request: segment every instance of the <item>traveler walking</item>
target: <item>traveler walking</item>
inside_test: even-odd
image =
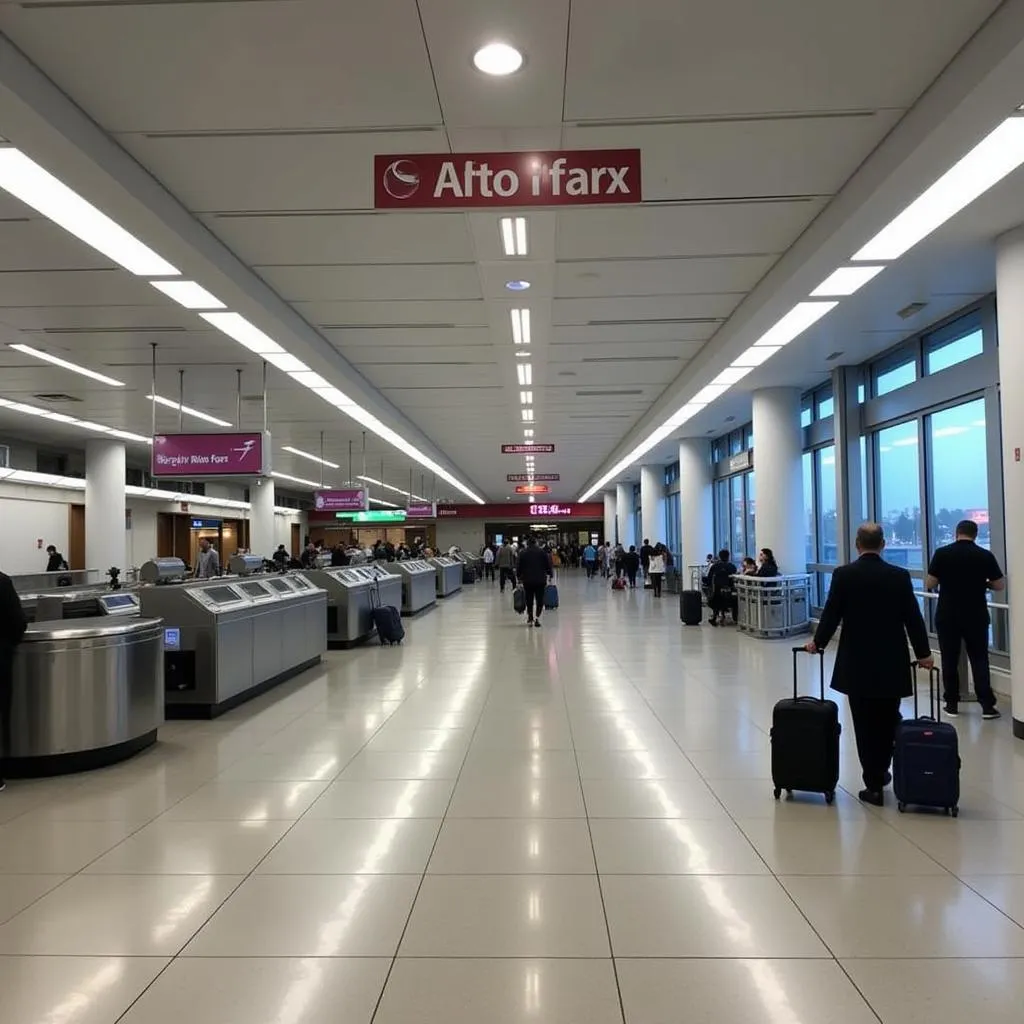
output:
[[[936,622],[941,660],[946,715],[957,716],[960,688],[959,667],[961,647],[965,647],[984,720],[1001,718],[991,685],[988,653],[990,621],[986,595],[988,590],[1003,591],[1006,582],[997,560],[991,552],[977,545],[978,527],[972,520],[963,520],[957,525],[954,543],[936,549],[928,568],[925,587],[939,592]]]
[[[514,587],[516,583],[515,567],[516,563],[516,555],[513,547],[506,537],[496,556],[496,562],[498,569],[500,594],[504,592],[507,581]]]
[[[666,567],[663,546],[659,543],[652,550],[649,560],[647,572],[652,584],[654,598],[660,598],[662,593],[662,584]]]
[[[485,579],[495,582],[495,554],[492,545],[485,545],[482,555],[483,560]]]
[[[196,578],[209,579],[220,575],[219,555],[208,538],[202,537],[199,541],[199,551],[194,574]]]
[[[622,543],[617,543],[614,550],[614,566],[616,578],[622,578],[626,553]]]
[[[583,560],[588,581],[594,577],[597,558],[597,551],[592,543],[588,543],[585,548],[583,554]]]
[[[637,576],[640,566],[640,557],[636,549],[635,545],[631,545],[628,552],[624,555],[623,564],[629,583],[630,589],[636,589],[636,582]]]
[[[878,807],[884,804],[884,789],[891,781],[890,767],[896,730],[899,723],[901,699],[913,693],[908,637],[918,663],[928,670],[934,665],[925,625],[908,571],[884,561],[881,556],[885,545],[883,528],[875,523],[862,524],[856,534],[857,560],[834,571],[829,592],[814,638],[805,646],[809,653],[824,651],[841,623],[842,627],[831,688],[846,695],[852,716],[865,789],[858,794],[861,801]]]
[[[52,572],[65,571],[69,568],[66,560],[63,555],[59,552],[55,546],[51,544],[46,547],[47,561],[46,572]]]
[[[639,552],[644,577],[647,578],[649,571],[649,564],[651,556],[654,550],[648,538],[645,538]]]
[[[12,724],[13,668],[15,652],[25,633],[27,620],[18,595],[9,576],[0,572],[0,791],[6,788],[6,773],[12,749]]]
[[[537,546],[536,539],[530,536],[525,547],[521,552],[518,559],[517,572],[525,592],[527,616],[527,625],[540,627],[541,614],[544,606],[544,594],[548,579],[553,577],[553,568],[550,556],[546,550]]]

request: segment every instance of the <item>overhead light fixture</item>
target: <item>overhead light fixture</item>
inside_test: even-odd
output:
[[[532,385],[532,365],[528,363],[516,365],[518,382],[520,386],[528,386]]]
[[[729,364],[733,367],[748,367],[752,369],[761,365],[780,350],[781,352],[781,347],[765,346],[751,346],[746,352]]]
[[[288,374],[310,372],[308,366],[295,357],[287,353],[269,353],[264,356],[265,361]]]
[[[772,327],[754,343],[754,347],[782,347],[788,344],[837,306],[839,302],[802,302],[797,304]]]
[[[534,412],[532,408],[525,408],[521,410],[522,416],[522,421],[525,423],[529,423],[534,421]]]
[[[110,377],[93,370],[84,367],[25,344],[18,343],[9,345],[11,349],[40,360],[45,361],[80,375],[114,387],[125,387],[124,382]]]
[[[729,386],[725,384],[709,384],[703,388],[693,397],[692,402],[699,404],[708,404],[726,392]]]
[[[153,401],[162,406],[170,408],[176,411],[180,410],[182,414],[208,422],[223,427],[230,427],[234,424],[185,405],[181,405],[176,401],[161,396],[148,393],[145,398],[149,401]]]
[[[510,312],[514,345],[531,345],[531,338],[530,311],[527,307],[522,309],[514,308]]]
[[[55,423],[72,426],[86,431],[151,445],[152,438],[94,422],[79,419],[25,403],[0,398],[0,407],[9,411],[35,417]]]
[[[737,383],[752,371],[754,367],[741,367],[731,366],[720,373],[712,382],[712,386],[723,386],[727,388]]]
[[[319,489],[323,487],[330,487],[330,485],[317,481],[310,480],[275,471],[269,475],[274,478],[308,486],[314,489]]]
[[[339,465],[319,457],[311,453],[298,449],[294,447],[285,445],[282,450],[291,454],[328,467],[334,469],[340,468]]]
[[[523,433],[525,438],[534,438],[534,428],[524,428]]]
[[[199,314],[203,319],[250,351],[261,356],[273,354],[284,354],[284,349],[276,342],[240,314],[233,312],[204,312]]]
[[[533,401],[533,396],[532,391],[520,391],[520,402],[524,405],[530,405]]]
[[[298,383],[312,390],[330,389],[331,385],[327,380],[317,373],[307,370],[302,371],[289,371],[288,375],[294,379]]]
[[[854,261],[862,262],[897,259],[1021,165],[1024,161],[1024,117],[1012,116],[1005,120],[898,215],[852,257]]]
[[[371,484],[375,485],[395,493],[420,501],[427,501],[428,499],[392,485],[387,484],[379,480],[363,475],[358,475],[355,479]]]
[[[524,256],[528,255],[527,230],[527,222],[525,217],[521,216],[514,217],[502,217],[499,222],[503,249],[506,256]]]
[[[836,270],[811,293],[811,297],[845,297],[853,294],[879,274],[885,269],[884,265],[867,265],[854,267],[841,267]]]
[[[522,67],[524,60],[522,53],[511,45],[503,42],[494,42],[483,46],[476,51],[473,56],[473,63],[476,68],[483,73],[492,76],[506,76],[514,73]]]
[[[368,497],[369,503],[393,509],[399,509],[401,506],[383,499]]]
[[[178,276],[180,272],[171,264],[15,147],[0,148],[0,186],[21,201],[130,272],[142,276]]]
[[[515,357],[523,359],[529,359],[531,355],[530,351],[525,349],[520,349],[515,352]]]
[[[520,280],[511,280],[505,283],[505,286],[507,290],[515,292],[522,292],[528,290],[531,286],[530,281]]]
[[[168,281],[150,281],[152,286],[185,308],[192,311],[209,310],[221,310],[226,308],[225,304],[196,282],[189,280],[170,280]]]

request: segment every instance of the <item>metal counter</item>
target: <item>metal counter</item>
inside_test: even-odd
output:
[[[449,596],[461,590],[463,586],[463,563],[445,556],[427,559],[428,564],[434,566],[436,571],[436,596],[442,598]]]
[[[402,576],[402,592],[401,615],[412,615],[436,604],[437,596],[436,571],[435,567],[422,560],[407,560],[389,564]]]
[[[152,586],[139,591],[143,615],[158,615],[165,620],[165,699],[168,718],[214,717],[318,663],[326,648],[326,594],[298,577],[274,576],[256,579],[217,579],[186,586]]]
[[[810,576],[805,573],[767,578],[738,575],[733,578],[737,600],[737,625],[739,630],[753,636],[768,639],[782,638],[807,632],[809,628],[810,595]]]
[[[61,774],[104,766],[127,758],[155,742],[164,714],[163,622],[158,619],[105,618],[77,619],[72,626],[62,621],[31,623],[15,655],[12,710],[12,748],[7,770],[11,777],[34,777]]]
[[[371,590],[375,590],[374,576],[369,566],[348,566],[331,568],[300,570],[294,574],[326,592],[325,617],[328,647],[332,649],[351,647],[367,639],[374,631],[371,609]]]
[[[374,563],[365,567],[374,576],[380,606],[391,606],[401,610],[402,598],[402,576],[388,567],[393,563]]]

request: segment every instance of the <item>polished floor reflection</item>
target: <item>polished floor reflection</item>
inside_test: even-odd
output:
[[[158,747],[125,765],[73,778],[14,784],[0,796],[0,1019],[5,1024],[609,1024],[1000,1024],[1019,1019],[1024,992],[1024,744],[1012,740],[1007,722],[982,723],[975,707],[958,719],[964,765],[960,819],[864,808],[855,800],[860,778],[846,721],[841,789],[832,808],[813,796],[777,803],[771,798],[768,728],[772,703],[789,688],[790,646],[741,639],[732,630],[682,629],[675,599],[617,592],[569,573],[561,581],[562,608],[544,616],[544,630],[527,630],[492,586],[481,583],[410,623],[404,646],[331,653],[322,667],[215,722],[169,724]]]

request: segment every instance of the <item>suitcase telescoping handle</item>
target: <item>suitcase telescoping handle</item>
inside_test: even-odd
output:
[[[934,718],[936,722],[941,721],[940,670],[934,665],[928,672],[929,702],[929,716]],[[919,662],[913,661],[911,667],[913,685],[914,717],[920,718],[918,699],[917,673],[920,667]]]
[[[793,694],[795,700],[799,695],[798,674],[798,659],[800,655],[808,653],[805,647],[793,647]],[[824,651],[818,651],[819,669],[819,681],[820,699],[825,700],[825,682]]]

